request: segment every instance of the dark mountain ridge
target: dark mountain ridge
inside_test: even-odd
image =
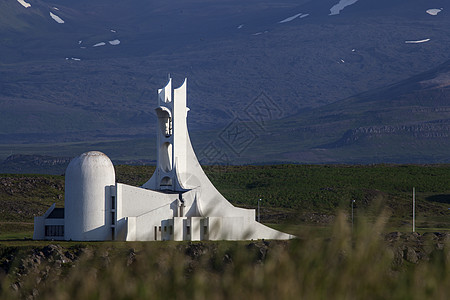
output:
[[[124,160],[154,159],[149,150],[153,145],[141,150],[142,141],[151,139],[155,122],[154,109],[157,89],[164,85],[168,72],[175,78],[175,86],[188,76],[188,104],[191,109],[188,120],[194,144],[200,150],[238,118],[246,121],[245,113],[263,92],[275,105],[277,112],[257,134],[259,138],[243,152],[231,160],[236,163],[289,161],[298,162],[371,162],[370,157],[352,158],[354,153],[365,153],[376,141],[363,145],[364,137],[376,132],[377,138],[421,128],[432,135],[445,134],[448,117],[448,53],[450,38],[450,21],[445,1],[377,1],[361,0],[340,10],[338,14],[328,15],[339,0],[301,1],[179,1],[171,2],[126,0],[114,3],[104,0],[74,2],[33,0],[27,9],[14,0],[0,2],[0,158],[5,159],[10,153],[74,156],[97,145],[115,159]],[[446,146],[445,136],[441,147],[406,134],[407,139],[394,138],[379,142],[391,148],[414,148],[415,143],[425,143],[420,150],[432,162],[440,162],[445,155],[432,153]],[[376,155],[378,161],[398,159],[403,162],[417,162],[409,153],[396,150],[393,157],[387,149]],[[434,16],[426,12],[429,8],[445,8]],[[51,13],[65,21],[61,24],[54,20]],[[131,151],[119,143],[134,145]],[[328,152],[342,149],[339,155]],[[305,151],[315,155],[303,157]],[[253,145],[258,151],[251,151]]]

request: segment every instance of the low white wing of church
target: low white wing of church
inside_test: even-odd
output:
[[[35,217],[33,239],[39,239],[90,241],[119,240],[125,241],[184,240],[196,241],[204,240],[291,239],[291,235],[269,228],[255,220],[255,210],[234,207],[216,189],[204,173],[193,150],[187,128],[187,80],[177,89],[172,88],[172,78],[168,84],[158,91],[157,124],[157,165],[153,176],[140,188],[116,182],[113,164],[105,154],[95,151],[87,152],[73,159],[66,170],[65,181],[65,205],[64,209],[51,206],[43,216]]]

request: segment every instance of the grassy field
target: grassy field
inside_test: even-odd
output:
[[[344,212],[350,220],[351,212],[351,201],[354,200],[354,220],[364,216],[372,220],[384,209],[388,210],[390,217],[387,227],[390,231],[410,231],[412,227],[412,187],[416,189],[416,226],[419,231],[448,231],[450,227],[450,165],[382,165],[360,166],[336,165],[269,165],[267,166],[205,166],[205,172],[221,193],[235,205],[248,208],[256,208],[258,199],[262,199],[261,204],[261,221],[275,227],[284,226],[288,232],[296,234],[304,228],[311,228],[319,231],[333,223],[337,210]],[[31,237],[33,217],[44,213],[53,202],[60,208],[64,205],[64,176],[2,174],[0,178],[0,238],[13,237]],[[139,166],[117,165],[116,170],[116,178],[118,182],[139,186],[148,180],[154,171],[153,166]]]
[[[318,165],[278,165],[274,166],[206,166],[205,172],[218,189],[235,205],[256,208],[258,198],[262,199],[261,221],[274,228],[295,234],[299,239],[288,241],[196,242],[59,242],[31,240],[33,216],[41,214],[55,201],[60,208],[64,203],[64,176],[1,174],[0,182],[0,299],[146,299],[150,298],[203,299],[407,299],[447,299],[450,289],[450,235],[444,233],[450,231],[450,165],[384,165],[362,166]],[[145,182],[154,171],[154,167],[118,165],[116,169],[117,181],[138,186]],[[417,233],[411,233],[411,193],[414,185],[417,196]],[[353,226],[351,220],[351,200],[355,200]]]
[[[391,215],[388,227],[393,230],[410,230],[412,215],[412,189],[415,187],[417,228],[438,228],[442,230],[450,230],[450,165],[380,165],[366,166],[332,165],[279,165],[257,166],[208,166],[204,168],[207,175],[220,192],[235,205],[250,208],[256,208],[258,199],[262,199],[262,221],[269,223],[286,224],[329,224],[337,210],[341,210],[351,215],[351,201],[355,199],[353,215],[357,218],[362,215],[372,218],[378,215],[381,209],[387,208]],[[118,182],[128,182],[135,185],[143,184],[153,172],[154,168],[145,166],[116,166]]]

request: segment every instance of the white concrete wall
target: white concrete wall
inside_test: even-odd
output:
[[[173,240],[173,223],[174,225],[173,218],[172,219],[168,219],[164,220],[161,221],[162,233],[162,240],[164,241]],[[170,230],[170,227],[172,227],[172,230]]]
[[[221,234],[219,239],[228,240],[241,240],[274,239],[289,239],[293,238],[293,236],[273,229],[255,221],[242,218],[243,217],[225,217],[222,221]]]
[[[117,198],[120,203],[120,208],[117,215],[118,219],[122,218],[126,216],[138,216],[159,208],[165,206],[169,205],[175,200],[179,198],[178,194],[168,194],[161,192],[149,190],[142,188],[119,183],[117,183]]]
[[[117,183],[116,188],[117,210],[117,221],[116,226],[117,236],[117,240],[138,241],[154,241],[154,228],[161,226],[161,220],[172,218],[178,214],[178,208],[175,204],[178,198],[178,194],[167,194],[162,192],[154,191],[119,183]],[[126,220],[128,217],[128,225]]]
[[[241,217],[208,217],[198,222],[203,225],[206,224],[208,233],[206,238],[200,230],[200,238],[206,240],[235,240],[280,239],[289,239],[294,238],[294,236],[275,230],[253,220],[251,220]]]
[[[186,218],[180,217],[176,217],[174,218],[173,219],[173,240],[176,241],[182,241],[183,239],[183,230],[184,232],[183,220]]]
[[[45,239],[45,217],[43,216],[37,216],[39,217],[34,217],[34,227],[33,240],[41,240]]]
[[[202,221],[205,218],[197,217],[192,217],[190,220],[190,232],[191,230],[190,239],[192,241],[200,241],[201,239],[201,231],[203,230]]]
[[[136,217],[128,217],[125,219],[125,223],[127,227],[126,241],[137,241],[137,234]]]
[[[188,151],[187,150],[188,145],[187,141],[189,138],[187,132],[187,114],[188,110],[187,105],[187,79],[186,77],[183,83],[179,88],[174,89],[173,112],[173,136],[174,134],[173,142],[174,146],[173,147],[174,153],[173,155],[175,163],[175,170],[177,177],[175,181],[177,184],[176,189],[183,189],[182,183],[183,179],[183,175],[189,173],[187,168],[188,164],[187,155]]]
[[[172,210],[170,210],[168,205],[165,206],[143,214],[139,216],[135,217],[136,221],[135,238],[132,240],[139,241],[154,241],[154,226],[161,226],[161,221],[165,219],[173,218]],[[131,238],[127,238],[127,241],[131,241]]]
[[[222,222],[223,218],[221,217],[208,217],[207,220],[208,240],[222,240],[224,239],[224,235],[222,231]]]
[[[73,159],[70,163],[66,171],[65,184],[65,233],[64,238],[67,240],[77,240],[81,241],[96,240],[107,240],[111,239],[111,204],[109,186],[115,185],[115,175],[114,168],[111,161],[104,153],[93,151],[81,155]]]

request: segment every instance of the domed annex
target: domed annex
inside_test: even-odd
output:
[[[105,154],[95,151],[87,152],[73,159],[66,170],[65,185],[65,209],[56,208],[54,203],[43,216],[35,217],[34,239],[52,239],[86,241],[121,240],[125,241],[188,240],[238,240],[261,239],[289,239],[293,236],[267,227],[255,220],[255,209],[236,208],[220,194],[206,176],[197,159],[191,144],[187,128],[187,79],[178,89],[173,89],[171,78],[167,85],[158,91],[157,124],[157,165],[153,175],[141,188],[115,182],[115,174],[113,164]]]
[[[111,211],[111,201],[104,201],[111,197],[110,187],[115,186],[115,173],[113,165],[111,161],[103,152],[92,151],[83,154],[72,160],[67,168],[65,176],[65,223],[64,240],[104,240],[111,239],[111,214],[107,213]]]

